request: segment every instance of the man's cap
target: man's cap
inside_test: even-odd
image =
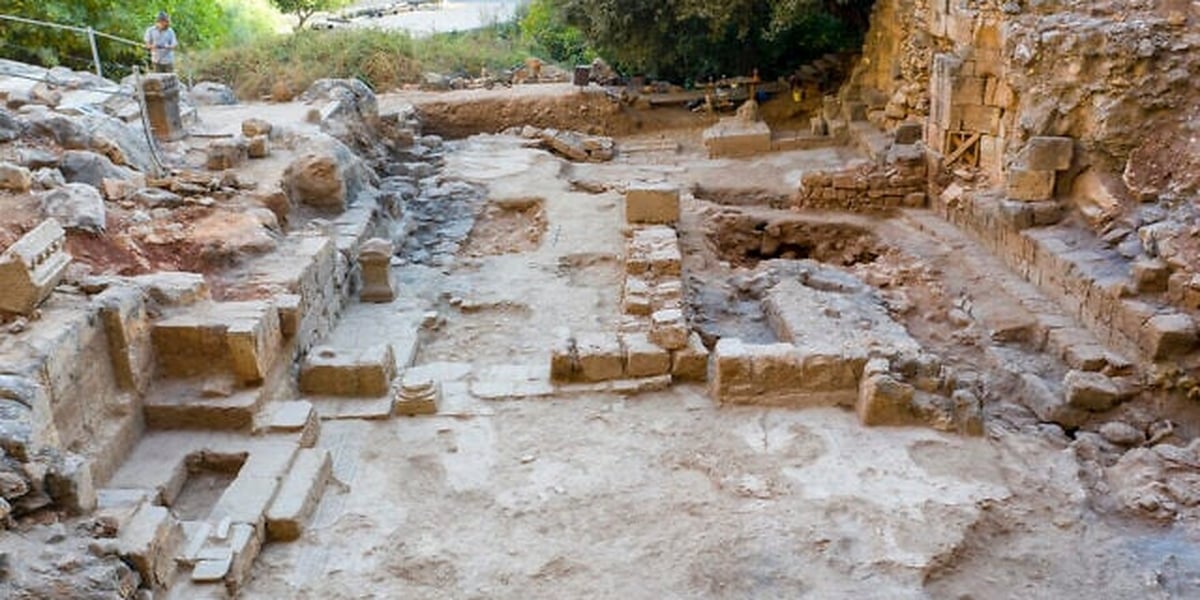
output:
[[[169,17],[168,13],[164,10],[158,12],[157,21],[169,21]]]

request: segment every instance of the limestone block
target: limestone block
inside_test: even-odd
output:
[[[616,337],[600,334],[593,334],[579,337],[576,345],[580,377],[585,381],[593,382],[620,379],[624,371],[622,347]]]
[[[243,164],[248,158],[248,145],[245,139],[239,138],[223,139],[214,140],[209,146],[207,151],[206,168],[217,171],[235,168]]]
[[[337,161],[333,156],[325,155],[308,154],[295,159],[286,169],[283,176],[283,187],[292,202],[333,210],[340,212],[345,210],[347,199],[346,184]]]
[[[146,75],[142,81],[146,110],[151,129],[155,137],[160,140],[172,141],[180,139],[186,135],[180,107],[180,86],[176,74],[155,73]]]
[[[302,314],[302,297],[298,294],[281,294],[273,297],[272,301],[276,307],[280,324],[280,329],[283,336],[289,338],[295,335],[298,330],[300,321]]]
[[[54,219],[48,219],[23,236],[0,255],[0,311],[22,314],[29,314],[47,298],[60,281],[72,258],[65,252],[65,231]]]
[[[1061,394],[1056,393],[1038,376],[1027,373],[1021,377],[1021,386],[1017,396],[1018,400],[1033,412],[1042,421],[1055,423],[1064,427],[1073,428],[1080,426],[1087,418],[1087,412],[1070,406],[1066,403]]]
[[[226,334],[226,344],[233,373],[245,384],[259,383],[264,379],[281,347],[283,339],[277,310],[270,303],[254,303],[246,307],[249,313],[230,322]]]
[[[623,287],[622,300],[622,309],[625,314],[647,316],[651,313],[652,301],[650,289],[646,282],[639,277],[627,276]]]
[[[392,346],[386,342],[358,348],[340,349],[329,347],[314,347],[308,354],[301,368],[300,381],[300,391],[309,394],[356,397],[379,397],[388,393],[396,369]]]
[[[260,552],[263,541],[258,528],[242,523],[234,523],[230,529],[230,547],[233,551],[233,557],[225,581],[226,591],[235,598],[240,587],[249,577],[254,561]]]
[[[100,315],[104,324],[113,371],[119,385],[125,390],[144,391],[153,371],[153,351],[150,341],[150,323],[142,294],[136,288],[110,287],[98,296],[95,301],[100,308]]]
[[[999,135],[1000,131],[1001,109],[994,107],[979,105],[963,105],[958,108],[961,121],[961,130]]]
[[[1132,262],[1131,272],[1137,291],[1143,293],[1158,293],[1167,291],[1170,272],[1168,264],[1160,258],[1141,257]]]
[[[751,358],[746,346],[740,339],[727,337],[719,339],[710,359],[709,384],[710,395],[718,402],[735,402],[740,398],[754,393],[754,389],[748,383],[752,370]]]
[[[689,337],[687,346],[672,352],[671,357],[672,361],[671,372],[673,379],[681,381],[705,381],[707,376],[709,353],[698,333],[692,332]]]
[[[10,163],[0,161],[0,190],[4,190],[17,193],[24,193],[30,190],[33,184],[33,178],[32,174],[28,168]]]
[[[258,159],[265,158],[270,155],[270,144],[268,136],[264,135],[258,135],[248,138],[247,147],[247,154],[249,159]]]
[[[364,243],[360,249],[358,260],[361,271],[363,287],[359,298],[364,302],[387,303],[395,299],[395,291],[390,266],[393,250],[391,242],[380,238],[374,238]]]
[[[671,356],[668,351],[650,342],[647,334],[627,334],[623,340],[623,344],[625,355],[625,376],[633,378],[657,376],[670,373],[671,367]]]
[[[1117,405],[1121,399],[1121,391],[1111,378],[1101,373],[1072,370],[1067,373],[1063,380],[1064,392],[1067,403],[1072,408],[1093,412],[1102,412],[1110,409]]]
[[[242,135],[248,139],[260,136],[268,136],[272,131],[272,124],[265,120],[257,118],[251,118],[243,121],[241,125]]]
[[[771,132],[769,126],[763,121],[749,122],[734,118],[723,118],[715,125],[705,130],[703,134],[703,142],[710,158],[749,156],[769,152],[771,148]]]
[[[1006,183],[1006,194],[1009,199],[1024,201],[1041,201],[1053,199],[1055,184],[1055,171],[1030,170],[1018,167],[1013,167],[1008,171]]]
[[[1016,162],[1016,166],[1023,169],[1033,171],[1061,171],[1069,169],[1073,158],[1074,140],[1068,137],[1058,137],[1041,136],[1030,138],[1018,155]]]
[[[291,541],[299,538],[305,523],[309,520],[317,505],[332,471],[332,461],[328,449],[304,449],[298,453],[266,515],[266,526],[268,541]]]
[[[889,374],[878,374],[864,379],[860,384],[856,410],[861,423],[868,426],[889,425],[901,425],[911,422],[913,418],[911,405],[915,390],[912,385],[898,380]]]
[[[650,341],[659,346],[668,350],[676,350],[686,347],[690,331],[682,310],[674,309],[667,309],[654,312],[651,316],[651,328],[649,336]]]
[[[406,373],[401,383],[394,410],[398,414],[410,416],[436,414],[438,410],[437,406],[441,396],[440,384],[428,376],[411,371]]]
[[[1161,360],[1173,357],[1181,356],[1190,352],[1195,348],[1197,341],[1197,335],[1195,323],[1191,317],[1182,313],[1173,313],[1153,316],[1142,326],[1139,336],[1140,344],[1143,350],[1155,360]]]
[[[579,370],[576,343],[572,337],[558,341],[551,350],[551,368],[550,377],[552,381],[571,381],[575,379]]]
[[[182,532],[178,523],[171,516],[167,508],[148,504],[143,504],[134,515],[121,529],[117,543],[118,552],[140,575],[144,584],[151,585],[165,585],[170,583],[175,568],[174,553],[182,541]]]
[[[985,97],[986,80],[980,77],[966,76],[960,76],[953,81],[953,90],[952,103],[963,105],[984,105]]]
[[[680,191],[678,186],[666,183],[639,183],[630,184],[625,194],[626,222],[634,224],[674,224],[679,220],[680,201]]]
[[[310,448],[314,446],[320,431],[320,421],[317,413],[309,401],[286,401],[273,403],[268,418],[261,428],[270,433],[300,433],[299,445],[303,448]]]

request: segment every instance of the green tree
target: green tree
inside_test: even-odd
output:
[[[130,3],[124,0],[7,0],[6,14],[63,25],[87,27],[137,42],[132,44],[97,37],[99,53],[108,76],[124,75],[131,65],[146,63],[148,56],[140,43],[147,27],[151,26],[159,9],[170,13],[182,52],[216,47],[270,31],[277,16],[264,0],[158,0],[154,3]],[[87,37],[83,34],[41,26],[6,22],[0,28],[0,56],[46,66],[66,66],[76,70],[91,70],[92,54]]]
[[[519,28],[522,41],[529,45],[533,51],[555,62],[578,64],[590,62],[595,54],[581,29],[567,23],[565,12],[557,0],[533,0],[526,5],[522,5],[518,13]]]
[[[283,13],[296,15],[298,22],[295,30],[301,30],[309,18],[319,12],[331,11],[348,4],[349,0],[270,0],[273,5]]]
[[[651,3],[640,0],[550,0],[564,11],[567,22],[580,28],[597,51],[626,71],[673,79],[683,79],[748,73],[757,67],[764,76],[782,73],[798,64],[829,52],[855,48],[861,41],[873,0],[657,0]]]

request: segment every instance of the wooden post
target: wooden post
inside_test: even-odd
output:
[[[95,69],[97,76],[103,77],[101,62],[96,41],[95,32],[92,27],[89,26],[86,31],[91,49],[92,54],[95,65]]]

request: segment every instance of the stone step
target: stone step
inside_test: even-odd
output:
[[[316,509],[332,471],[332,463],[329,451],[324,449],[309,448],[300,451],[266,514],[267,540],[272,541],[289,541],[299,538],[305,524]]]
[[[147,427],[153,429],[241,430],[250,428],[264,400],[264,388],[256,388],[236,390],[225,390],[214,395],[206,395],[202,385],[194,380],[165,380],[159,382],[144,401],[143,408]]]
[[[320,418],[311,401],[293,401],[275,402],[267,405],[259,412],[255,419],[255,432],[259,434],[299,434],[300,446],[306,448],[312,447],[320,436]]]
[[[232,373],[243,385],[262,382],[279,352],[283,339],[278,309],[271,302],[259,301],[238,302],[206,302],[192,306],[153,324],[152,339],[160,374],[169,377],[187,377],[217,373]]]
[[[300,371],[300,388],[303,393],[328,396],[377,397],[388,394],[397,371],[392,346],[384,342],[364,347],[348,348],[337,348],[330,346],[317,346],[310,351],[305,359]]]
[[[121,527],[117,543],[118,552],[140,575],[143,583],[150,587],[169,584],[175,573],[175,555],[183,539],[182,531],[166,507],[143,503],[134,515]]]

